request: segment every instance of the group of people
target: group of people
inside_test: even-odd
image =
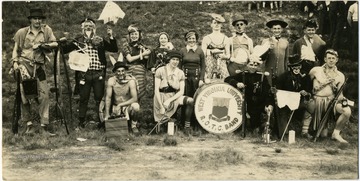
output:
[[[191,134],[191,127],[199,127],[194,114],[194,94],[201,86],[217,81],[223,81],[243,91],[247,105],[248,123],[248,130],[260,130],[264,128],[262,113],[270,115],[273,111],[279,113],[275,120],[277,127],[275,133],[281,135],[285,130],[289,115],[287,110],[277,109],[276,100],[277,89],[300,92],[305,110],[302,134],[308,137],[312,136],[308,130],[317,130],[322,114],[343,84],[345,79],[343,74],[335,68],[339,57],[336,51],[331,49],[326,50],[326,43],[315,33],[317,26],[316,22],[309,20],[304,24],[304,36],[297,40],[294,44],[293,52],[289,55],[289,43],[286,38],[282,37],[282,32],[289,25],[285,21],[278,19],[269,20],[266,25],[272,33],[271,37],[264,39],[260,45],[254,46],[253,40],[245,33],[249,21],[241,15],[232,17],[232,24],[236,31],[233,37],[228,37],[220,31],[225,20],[220,14],[212,14],[211,26],[212,32],[203,38],[201,45],[197,45],[200,37],[194,29],[184,33],[185,48],[174,47],[170,40],[170,36],[165,32],[159,33],[158,46],[152,50],[142,43],[143,33],[136,25],[129,25],[128,30],[128,42],[121,47],[124,58],[124,62],[116,62],[113,67],[114,76],[109,78],[106,86],[106,62],[105,51],[118,52],[117,40],[113,36],[111,25],[107,27],[107,37],[97,36],[95,20],[88,18],[81,22],[82,34],[73,40],[69,41],[64,39],[58,43],[50,27],[41,23],[45,17],[41,9],[31,9],[29,18],[30,26],[20,29],[14,36],[15,43],[13,53],[12,61],[14,69],[20,69],[23,81],[34,73],[39,83],[39,94],[41,125],[45,133],[52,135],[46,127],[49,123],[49,92],[44,70],[44,66],[47,52],[57,46],[61,46],[65,54],[75,50],[80,50],[89,55],[89,68],[85,71],[77,71],[75,80],[79,87],[80,100],[79,105],[78,129],[84,128],[86,124],[86,115],[91,89],[93,89],[96,106],[99,107],[101,100],[105,101],[104,109],[97,110],[98,115],[102,115],[104,119],[99,119],[98,128],[105,128],[105,122],[113,115],[124,114],[131,122],[131,131],[139,134],[138,126],[140,106],[140,99],[144,96],[147,80],[146,74],[147,70],[152,70],[154,78],[154,102],[153,106],[154,120],[158,122],[173,117],[179,106],[183,106],[181,119],[185,134]],[[334,108],[339,114],[332,137],[341,142],[347,142],[339,134],[348,120],[351,113],[350,108],[339,101]],[[23,96],[24,120],[29,120],[25,117],[30,111],[27,98]],[[32,122],[28,121],[26,133],[30,134],[34,133]],[[346,100],[341,94],[339,100]]]

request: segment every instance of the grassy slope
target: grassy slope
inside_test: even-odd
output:
[[[155,47],[156,43],[157,33],[163,31],[168,32],[175,47],[179,48],[184,46],[183,34],[190,29],[194,29],[198,31],[201,37],[211,32],[209,24],[211,19],[208,13],[218,13],[223,15],[227,21],[223,28],[223,32],[230,36],[231,34],[231,17],[237,13],[243,13],[249,20],[248,35],[254,39],[255,44],[259,44],[262,38],[269,36],[268,30],[264,26],[265,22],[274,17],[267,14],[247,13],[246,2],[235,1],[221,2],[204,2],[201,5],[198,1],[194,2],[137,2],[116,2],[123,9],[126,14],[125,18],[119,21],[114,28],[120,47],[124,41],[127,33],[126,29],[129,24],[134,23],[138,24],[144,31],[144,43],[150,47]],[[3,70],[2,74],[3,78],[2,84],[3,98],[3,121],[4,127],[9,127],[15,87],[13,79],[7,73],[10,65],[6,62],[11,58],[11,52],[13,45],[11,39],[19,27],[27,26],[28,22],[26,18],[28,12],[28,8],[35,7],[39,7],[44,8],[47,16],[46,23],[50,25],[58,38],[62,37],[64,32],[70,32],[70,36],[74,36],[80,32],[79,22],[86,16],[98,18],[106,2],[102,1],[88,1],[86,2],[33,2],[29,3],[21,2],[2,2],[3,10],[3,29],[2,33],[3,41]],[[289,38],[290,44],[301,35],[301,26],[304,21],[304,17],[299,14],[297,2],[285,2],[284,15],[282,18],[289,22],[289,27],[284,35]],[[358,68],[350,60],[342,59],[339,64],[339,69],[345,72],[350,79],[349,84],[350,89],[346,89],[347,96],[357,102],[358,74]],[[142,101],[144,124],[151,123],[152,117],[152,101],[151,88],[151,83],[148,87],[149,95]],[[104,34],[104,25],[99,21],[97,30],[99,34]],[[48,71],[50,86],[53,86],[50,65]],[[94,119],[93,116],[94,111],[90,110],[88,119]],[[92,101],[89,106],[94,109]],[[149,74],[150,84],[152,78]],[[345,52],[342,57],[347,57]],[[73,78],[73,73],[71,73],[71,78]],[[73,114],[76,118],[77,113]],[[110,72],[111,67],[107,70]],[[74,126],[75,122],[70,125]]]

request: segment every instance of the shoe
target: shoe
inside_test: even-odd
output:
[[[321,137],[327,137],[328,135],[328,129],[326,128],[324,129],[323,129],[321,133]]]
[[[132,127],[133,134],[137,136],[141,134],[140,133],[137,127],[135,126],[136,127]]]
[[[56,136],[56,134],[52,133],[48,130],[47,126],[41,126],[41,128],[40,132],[42,135],[49,136],[49,137]]]
[[[301,137],[306,138],[310,140],[313,139],[313,136],[308,133],[301,133]]]
[[[105,124],[104,120],[103,122],[99,122],[97,125],[98,130],[102,130],[106,131]]]
[[[347,141],[342,138],[340,134],[332,134],[332,139],[336,140],[342,143],[349,143]]]
[[[35,129],[34,129],[33,125],[27,125],[26,132],[24,133],[30,135],[35,133]]]
[[[186,136],[190,136],[191,134],[191,128],[184,128],[184,133]]]

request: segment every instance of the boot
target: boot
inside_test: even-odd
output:
[[[44,125],[42,125],[40,131],[41,134],[49,137],[56,136],[56,134],[50,132],[48,129],[47,125],[42,126]]]

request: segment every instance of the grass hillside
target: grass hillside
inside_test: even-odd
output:
[[[299,12],[299,2],[294,2],[284,1],[284,5],[283,12],[272,14],[266,13],[258,14],[254,10],[249,14],[247,10],[247,2],[239,1],[212,1],[208,2],[192,1],[174,1],[170,2],[154,1],[149,2],[137,1],[126,2],[120,1],[116,2],[126,14],[124,19],[120,19],[114,28],[115,36],[119,40],[118,45],[120,49],[122,44],[126,39],[128,25],[135,23],[143,30],[144,36],[143,40],[146,45],[153,48],[157,45],[157,33],[164,31],[170,35],[172,42],[176,48],[180,48],[185,45],[183,36],[185,32],[191,29],[195,29],[200,35],[200,42],[202,37],[211,32],[210,24],[211,20],[209,13],[215,13],[222,14],[227,21],[223,27],[223,31],[226,35],[231,36],[232,30],[231,21],[231,17],[236,14],[241,13],[249,20],[248,33],[249,37],[253,38],[255,45],[260,43],[262,39],[269,36],[269,31],[265,27],[265,22],[273,18],[280,16],[290,24],[284,35],[292,43],[302,35],[302,26],[307,16]],[[20,28],[28,25],[28,9],[33,8],[43,8],[47,17],[45,23],[52,27],[57,38],[64,36],[64,32],[70,32],[70,38],[81,32],[80,26],[80,22],[87,16],[97,19],[106,3],[105,1],[84,1],[48,2],[44,1],[38,2],[33,1],[29,2],[2,2],[2,46],[3,50],[2,55],[2,66],[3,120],[4,127],[9,128],[11,124],[10,122],[15,90],[15,80],[7,73],[10,67],[8,62],[11,58],[11,53],[14,43],[12,39],[16,31]],[[349,55],[347,51],[340,51],[339,69],[344,72],[349,79],[349,83],[345,91],[346,96],[358,103],[358,64],[348,60]],[[143,118],[142,122],[144,128],[149,128],[152,123],[152,85],[148,85],[148,96],[142,100]],[[103,22],[97,22],[97,33],[103,36],[105,29]],[[53,86],[51,64],[49,64],[47,72],[50,86]],[[94,111],[90,110],[88,119],[94,119],[93,116]],[[357,105],[353,112],[356,117],[352,121],[357,121]],[[76,118],[70,126],[74,126],[77,123]],[[73,83],[73,73],[71,70],[70,77]],[[151,83],[152,76],[149,74],[149,83]],[[108,67],[108,72],[110,73],[112,67]],[[89,107],[94,106],[91,101]],[[52,96],[50,100],[55,100]],[[76,111],[73,116],[76,117]],[[266,12],[270,12],[267,8]]]

